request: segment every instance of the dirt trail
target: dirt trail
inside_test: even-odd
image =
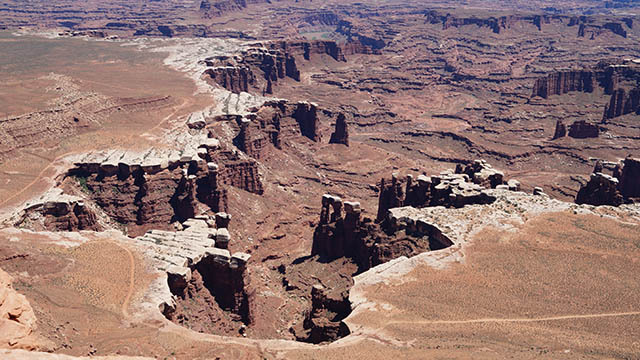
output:
[[[122,309],[122,313],[125,317],[129,317],[128,308],[132,297],[135,290],[135,260],[131,251],[126,247],[116,242],[112,242],[117,246],[125,251],[129,257],[130,265],[129,284],[129,288],[126,295],[121,308]]]
[[[488,318],[480,319],[458,320],[447,320],[403,321],[391,321],[386,326],[393,324],[461,324],[484,323],[499,323],[503,322],[506,323],[513,322],[511,323],[524,322],[537,322],[552,321],[576,319],[582,319],[627,316],[640,316],[640,311],[633,311],[631,312],[604,313],[575,315],[569,315],[549,317],[533,318]]]

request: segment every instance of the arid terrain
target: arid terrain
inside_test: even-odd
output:
[[[22,1],[5,0],[0,9],[0,359],[140,358],[177,359],[457,358],[640,359],[640,28],[640,3],[633,1],[370,1],[242,0]]]

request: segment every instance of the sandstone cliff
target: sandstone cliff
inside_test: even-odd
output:
[[[640,110],[640,88],[635,88],[628,90],[621,88],[617,88],[612,94],[609,103],[605,108],[603,117],[603,121],[630,113],[638,113]]]
[[[534,85],[532,96],[539,96],[545,98],[547,98],[552,95],[561,95],[572,91],[593,92],[594,88],[595,75],[593,71],[583,70],[581,71],[566,71],[553,73],[543,78],[537,79]]]
[[[78,187],[112,220],[126,227],[131,235],[138,235],[151,228],[162,229],[170,229],[170,224],[177,221],[181,222],[194,216],[198,207],[204,206],[214,212],[227,210],[227,193],[226,186],[234,186],[253,193],[262,194],[263,190],[256,161],[242,156],[231,150],[220,149],[218,140],[209,138],[194,153],[166,152],[153,149],[145,153],[118,151],[90,154],[78,162],[68,173],[67,181]]]
[[[276,148],[281,149],[296,141],[299,141],[303,137],[315,142],[320,141],[318,109],[316,104],[305,102],[291,102],[284,100],[272,100],[265,103],[258,108],[250,109],[251,113],[245,116],[238,116],[235,120],[239,128],[238,134],[234,139],[234,145],[246,154],[255,159],[260,159],[268,143]]]
[[[11,285],[13,278],[0,268],[0,349],[25,349],[32,350],[46,348],[45,343],[39,340],[34,332],[37,328],[36,319],[34,312],[25,296],[16,292]]]

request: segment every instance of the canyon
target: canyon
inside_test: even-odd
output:
[[[283,358],[422,357],[445,358],[633,358],[638,352],[638,242],[640,231],[640,54],[637,3],[620,1],[537,1],[399,2],[214,0],[6,2],[0,5],[0,76],[7,87],[0,90],[0,184],[0,340],[0,357],[7,358]]]

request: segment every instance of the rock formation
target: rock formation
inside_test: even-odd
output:
[[[324,261],[332,261],[342,257],[351,258],[358,266],[360,272],[398,257],[403,256],[412,256],[425,251],[445,248],[452,245],[451,241],[441,236],[438,231],[427,226],[408,230],[401,233],[401,228],[390,226],[386,223],[377,224],[367,217],[361,219],[361,211],[359,202],[344,202],[338,197],[326,194],[322,199],[322,208],[319,222],[314,232],[311,255],[317,255]],[[345,214],[342,214],[343,205]]]
[[[594,88],[595,76],[594,72],[586,70],[576,71],[569,71],[557,72],[550,74],[546,77],[541,78],[536,80],[534,86],[532,96],[539,96],[545,98],[547,98],[552,95],[561,95],[572,91],[593,92]]]
[[[601,173],[593,173],[591,176],[589,181],[583,186],[580,189],[576,196],[575,202],[578,204],[603,205],[612,205],[616,206],[623,203],[623,198],[618,189],[619,181],[614,177]]]
[[[191,321],[208,323],[214,320],[222,321],[230,316],[232,321],[246,324],[250,323],[249,299],[246,287],[245,269],[251,255],[239,252],[232,254],[228,250],[230,238],[229,232],[225,226],[229,225],[230,216],[225,213],[217,213],[215,221],[208,216],[197,216],[181,223],[182,231],[170,231],[152,230],[136,239],[143,248],[148,247],[155,255],[157,269],[167,272],[167,286],[172,298],[159,304],[159,308],[167,318],[177,323],[186,324],[190,317],[200,317]],[[194,309],[185,304],[208,299],[214,303],[202,304],[202,308]],[[236,326],[227,322],[226,326]],[[214,317],[208,320],[209,315]]]
[[[605,108],[603,117],[603,121],[630,113],[638,113],[640,110],[640,88],[635,88],[628,90],[628,91],[622,88],[617,88],[611,95],[610,101]]]
[[[200,2],[199,11],[202,17],[209,18],[218,17],[227,14],[227,13],[241,10],[247,7],[247,5],[252,4],[269,3],[269,0],[203,0]]]
[[[599,136],[600,130],[599,126],[595,124],[582,120],[578,120],[580,121],[576,121],[570,125],[568,135],[574,138],[596,138]]]
[[[336,120],[335,126],[335,130],[332,134],[329,143],[349,145],[349,140],[348,127],[345,115],[340,112]]]
[[[222,56],[204,59],[204,63],[209,67],[204,73],[205,78],[208,82],[217,84],[234,93],[248,92],[254,87],[262,90],[263,94],[271,94],[273,85],[280,79],[288,77],[300,82],[300,72],[297,68],[295,57],[284,50],[275,49],[267,49],[263,47],[250,47],[239,55],[233,56]]]
[[[629,200],[636,202],[640,199],[640,159],[636,158],[628,157],[624,160],[624,165],[621,172],[619,188],[622,196]]]
[[[295,331],[296,340],[317,344],[338,339],[346,336],[351,333],[345,323],[341,321],[351,312],[351,304],[348,299],[348,292],[334,293],[329,293],[323,286],[318,284],[313,286],[311,290],[311,309],[307,311],[303,324],[303,330]]]
[[[256,81],[255,76],[251,69],[246,66],[217,66],[212,68],[205,70],[204,74],[208,76],[210,80],[224,88],[235,93],[248,92],[250,88]]]
[[[640,199],[640,160],[628,156],[623,162],[623,167],[615,166],[612,176],[602,173],[603,167],[601,162],[597,162],[589,181],[581,187],[576,196],[575,202],[579,204],[602,205],[608,205],[617,206],[626,203],[638,202]]]
[[[61,189],[56,188],[46,193],[39,199],[33,203],[28,204],[23,211],[15,225],[19,227],[25,227],[35,230],[58,231],[74,231],[87,230],[100,231],[104,228],[98,223],[97,217],[93,210],[89,208],[81,198],[64,194]]]
[[[234,139],[234,144],[247,155],[255,159],[260,159],[267,144],[272,144],[276,149],[281,149],[288,144],[303,137],[316,142],[320,141],[318,109],[316,104],[305,102],[292,103],[285,100],[272,100],[265,103],[258,108],[250,109],[251,113],[244,116],[236,116],[235,121],[239,128],[238,134]]]
[[[554,134],[552,140],[554,140],[566,136],[567,132],[565,124],[561,121],[563,120],[557,120],[555,129]]]
[[[176,221],[183,221],[194,216],[198,205],[205,205],[214,212],[225,211],[227,204],[226,185],[234,186],[253,193],[262,194],[263,189],[255,160],[241,157],[236,151],[220,149],[218,140],[210,138],[203,141],[197,149],[190,148],[182,151],[168,151],[152,149],[145,153],[118,151],[92,153],[75,163],[75,167],[68,171],[68,180],[75,180],[75,184],[111,219],[127,227],[132,235],[140,234],[150,228],[168,229],[170,224]]]
[[[408,206],[420,207],[433,206],[462,207],[469,204],[482,204],[491,203],[494,199],[482,190],[489,188],[494,188],[504,183],[502,172],[494,169],[483,160],[477,160],[466,166],[457,165],[455,173],[446,171],[436,176],[419,175],[415,182],[412,176],[400,181],[395,174],[390,181],[382,178],[379,189],[379,196],[378,213],[376,221],[380,222],[384,220],[388,210],[395,207]]]
[[[254,44],[254,46],[258,46],[265,47],[272,50],[280,50],[286,54],[302,56],[306,60],[310,60],[312,55],[328,55],[337,61],[346,61],[342,47],[335,41],[331,40],[311,40],[309,41],[274,41]]]

